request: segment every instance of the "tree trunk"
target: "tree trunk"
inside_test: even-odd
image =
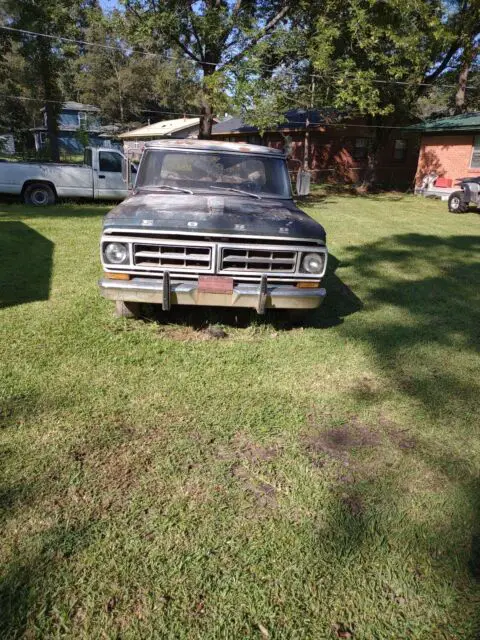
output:
[[[211,91],[208,85],[208,77],[212,75],[215,71],[215,67],[209,64],[205,64],[203,67],[203,81],[200,114],[200,118],[198,139],[206,140],[211,138],[213,122],[213,112]],[[209,55],[207,61],[212,61],[216,59],[214,55]]]
[[[46,102],[45,109],[46,117],[47,137],[49,146],[50,158],[53,162],[60,162],[60,156],[58,138],[58,125],[57,121],[58,113],[55,109],[53,104],[49,102]]]
[[[380,150],[384,148],[390,136],[391,129],[387,128],[383,119],[378,116],[367,118],[367,123],[371,126],[372,136],[368,139],[367,158],[367,165],[362,184],[362,189],[367,190],[371,190],[374,185],[378,184],[378,169]]]
[[[375,127],[371,130],[373,134],[371,138],[368,138],[367,157],[367,165],[362,182],[361,188],[367,191],[371,190],[372,186],[377,182],[377,175],[378,153],[380,143],[379,136],[379,129]],[[373,122],[373,118],[368,118],[369,124]]]
[[[44,92],[46,121],[47,135],[50,159],[54,162],[59,162],[60,158],[58,138],[58,118],[61,108],[60,93],[58,89],[56,70],[52,61],[49,47],[43,40],[39,42],[40,57],[39,70]]]
[[[206,140],[211,138],[212,129],[213,123],[213,114],[211,105],[207,99],[202,99],[202,103],[200,113],[200,119],[198,139]]]
[[[466,109],[466,89],[470,65],[470,62],[465,62],[462,66],[459,76],[458,83],[458,88],[455,97],[455,114],[459,114],[463,113]]]
[[[460,114],[466,111],[467,107],[466,92],[469,73],[472,64],[479,50],[479,45],[472,42],[465,46],[462,63],[458,79],[458,88],[455,97],[455,114]]]

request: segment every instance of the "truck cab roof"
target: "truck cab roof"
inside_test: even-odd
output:
[[[175,149],[201,151],[248,153],[254,155],[261,155],[278,157],[282,158],[286,155],[280,150],[259,145],[255,145],[244,143],[237,143],[218,141],[190,139],[186,139],[164,140],[159,140],[146,142],[145,149]]]

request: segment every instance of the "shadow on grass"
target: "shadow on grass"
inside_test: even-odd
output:
[[[320,328],[325,329],[336,326],[342,323],[346,317],[362,309],[362,302],[355,294],[335,273],[340,263],[334,255],[330,254],[328,262],[327,272],[322,284],[327,289],[327,295],[322,305],[317,309],[309,311],[299,317],[295,316],[287,310],[268,309],[265,316],[259,316],[255,310],[242,308],[236,309],[217,307],[173,306],[169,313],[163,313],[158,305],[144,308],[145,316],[147,320],[153,319],[160,324],[177,324],[190,327],[196,330],[200,330],[213,325],[219,325],[227,327],[246,328],[253,324],[262,325],[268,324],[280,330],[286,331],[299,326]]]
[[[323,204],[335,205],[339,201],[334,199],[335,196],[342,198],[347,197],[351,197],[364,199],[372,201],[399,202],[404,200],[411,195],[400,191],[384,191],[380,190],[372,192],[365,192],[360,190],[352,185],[330,185],[326,185],[320,189],[314,189],[311,193],[306,196],[295,196],[295,201],[299,207],[310,205]]]
[[[20,203],[18,200],[8,199],[3,196],[0,200],[0,218],[5,217],[26,220],[40,218],[93,218],[105,215],[109,209],[113,208],[117,203],[109,201],[103,201],[93,204],[85,201],[61,200],[55,205],[43,207],[37,207]]]
[[[480,267],[478,260],[480,236],[455,236],[447,238],[432,235],[402,234],[348,249],[347,262],[368,284],[371,292],[365,302],[369,313],[389,307],[392,311],[389,321],[369,322],[368,316],[365,323],[345,328],[352,338],[363,342],[372,348],[379,368],[401,391],[422,401],[432,414],[441,414],[447,405],[452,411],[463,402],[468,402],[474,410],[477,404],[479,390],[478,381],[451,369],[445,355],[445,348],[478,353],[480,346]],[[422,355],[416,360],[418,349]],[[432,274],[422,278],[424,272]]]
[[[2,638],[18,638],[24,635],[29,619],[34,618],[40,606],[46,619],[58,616],[58,612],[53,611],[54,603],[50,601],[51,594],[46,596],[44,589],[54,581],[56,569],[68,562],[68,558],[74,555],[90,544],[95,526],[87,523],[78,527],[74,525],[53,527],[39,537],[36,551],[26,556],[19,554],[16,562],[11,563],[8,572],[4,573],[0,585],[0,634]]]
[[[22,222],[0,220],[0,309],[7,307],[34,301],[47,300],[49,296],[53,253],[54,246],[52,242]]]

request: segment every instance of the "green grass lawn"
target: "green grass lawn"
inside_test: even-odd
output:
[[[113,305],[100,298],[96,285],[99,274],[98,239],[106,206],[65,205],[43,211],[19,205],[0,204],[0,638],[237,638],[476,639],[480,631],[480,433],[480,214],[450,215],[444,203],[393,195],[364,198],[332,195],[308,205],[308,211],[326,226],[331,254],[325,306],[300,327],[292,327],[278,314],[260,320],[248,312],[175,309],[171,322],[160,317],[138,322],[113,319]],[[204,329],[209,323],[223,325],[228,337],[214,340]]]

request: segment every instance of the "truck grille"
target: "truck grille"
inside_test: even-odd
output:
[[[223,247],[221,250],[221,260],[220,269],[224,272],[232,272],[293,273],[295,270],[297,255],[296,251],[285,251],[253,248],[251,249],[230,247]]]
[[[134,265],[140,267],[155,267],[163,269],[193,269],[197,271],[206,271],[210,269],[212,258],[212,248],[207,246],[154,245],[150,244],[134,244],[133,251]]]

